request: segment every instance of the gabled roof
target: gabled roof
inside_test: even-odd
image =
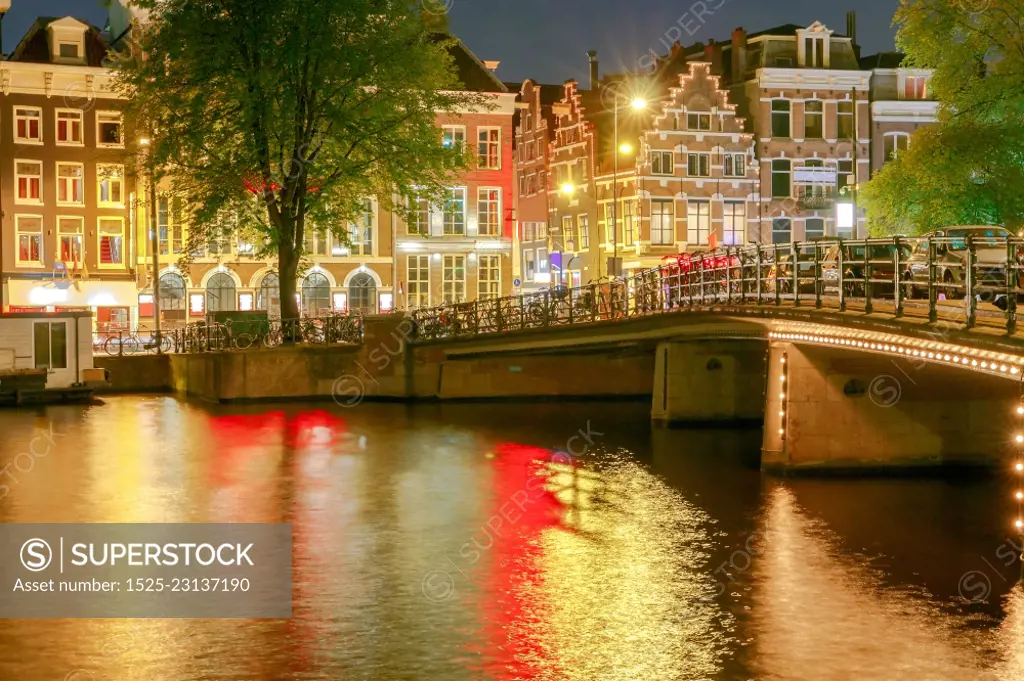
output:
[[[882,52],[862,57],[859,62],[862,69],[877,69],[881,68],[885,69],[898,68],[902,65],[904,54],[900,52]]]
[[[748,39],[762,36],[795,36],[798,31],[806,30],[810,26],[791,24],[784,24],[782,25],[746,35]],[[842,38],[848,37],[836,32],[832,32],[832,37]]]
[[[497,93],[509,92],[509,88],[460,40],[456,37],[446,33],[432,33],[431,38],[436,42],[455,41],[449,48],[449,53],[453,58],[457,77],[467,91]]]
[[[100,30],[86,21],[72,17],[38,17],[7,60],[34,63],[51,63],[51,52],[46,29],[52,24],[59,21],[72,20],[83,25],[85,32],[85,65],[93,67],[101,67],[108,50],[108,46]]]

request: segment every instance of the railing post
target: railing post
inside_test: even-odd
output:
[[[871,246],[868,240],[864,240],[865,249],[863,275],[863,290],[865,298],[865,313],[870,314],[872,311],[872,294],[871,285],[872,273]]]
[[[520,311],[521,329],[526,329],[527,326],[524,300],[526,296],[522,295],[519,297]]]
[[[903,293],[901,289],[901,284],[902,280],[901,273],[902,264],[901,259],[901,239],[897,235],[894,239],[894,251],[893,255],[894,269],[893,273],[895,317],[899,318],[903,316]]]
[[[928,295],[928,318],[930,323],[937,323],[937,301],[938,293],[936,287],[936,277],[937,269],[936,254],[935,249],[938,247],[932,242],[932,237],[928,237]]]
[[[799,242],[795,241],[791,243],[791,252],[793,265],[792,282],[792,290],[794,301],[794,307],[800,307],[800,293],[799,289],[800,279],[800,251]]]
[[[822,294],[821,289],[822,287],[820,273],[821,275],[821,262],[820,253],[821,249],[819,244],[815,242],[814,249],[814,266],[813,268],[814,278],[813,282],[815,295],[815,309],[822,309]]]
[[[964,282],[965,284],[965,312],[966,316],[965,325],[966,328],[973,328],[976,320],[977,300],[974,291],[974,282],[975,276],[974,272],[976,260],[976,256],[974,248],[973,238],[969,235],[965,238],[966,243],[965,270]]]
[[[760,306],[762,303],[762,273],[763,269],[762,248],[761,244],[756,244],[755,268],[756,267],[755,279],[756,305]]]
[[[118,334],[119,343],[118,346],[118,356],[123,358],[123,331],[119,329]]]
[[[701,253],[698,259],[700,277],[699,286],[699,296],[701,306],[705,305],[705,276],[704,255]]]
[[[479,300],[474,300],[473,304],[474,326],[474,335],[479,335],[480,329]]]
[[[775,303],[776,307],[781,306],[781,284],[782,278],[781,265],[779,253],[779,248],[778,244],[773,244],[773,259],[775,271]]]
[[[1007,238],[1006,264],[1006,328],[1008,334],[1013,334],[1016,329],[1016,291],[1019,274],[1017,266],[1017,246],[1013,242],[1013,237]]]
[[[730,305],[732,304],[731,275],[731,260],[729,247],[725,247],[725,273],[726,295],[726,302]]]
[[[839,308],[840,312],[846,312],[845,271],[845,249],[842,240],[840,240],[837,256],[837,279],[839,302]]]
[[[550,326],[550,297],[548,291],[543,291],[544,309],[544,326]]]

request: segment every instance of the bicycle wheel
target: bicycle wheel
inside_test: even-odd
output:
[[[103,348],[106,353],[111,356],[116,356],[120,354],[121,342],[121,338],[117,337],[111,336],[103,343]]]
[[[252,346],[254,342],[254,338],[247,332],[243,332],[232,338],[232,343],[235,348],[241,350],[245,350]]]

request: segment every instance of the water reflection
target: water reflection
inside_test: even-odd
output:
[[[352,411],[308,405],[225,407],[190,405],[168,397],[111,398],[102,406],[0,412],[0,463],[18,457],[38,433],[53,427],[53,446],[46,455],[20,459],[23,469],[0,501],[0,517],[9,522],[291,522],[294,536],[294,617],[289,620],[29,620],[0,622],[0,678],[21,679],[95,680],[306,679],[612,679],[1016,679],[1024,677],[1024,600],[1015,582],[1019,564],[1004,563],[1005,488],[1001,480],[779,480],[762,476],[757,467],[758,431],[650,431],[645,405],[443,405],[412,408],[365,404]],[[964,603],[957,582],[969,570],[983,570],[992,588],[983,601]],[[579,458],[555,452],[580,431],[599,432]]]

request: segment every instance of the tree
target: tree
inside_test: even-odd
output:
[[[905,54],[903,67],[933,69],[928,89],[939,104],[938,124],[919,128],[911,137],[909,148],[890,161],[868,182],[861,194],[875,232],[921,232],[952,224],[1003,224],[1014,229],[1024,222],[1024,197],[1020,190],[1024,176],[1024,27],[1019,20],[1024,12],[1024,0],[988,0],[984,4],[963,0],[903,0],[895,18],[898,46]]]
[[[432,30],[425,15],[409,0],[136,0],[136,5],[151,12],[130,58],[117,61],[117,84],[129,100],[126,116],[135,129],[151,130],[152,164],[188,207],[189,254],[226,238],[239,238],[254,245],[256,256],[276,255],[280,277],[282,318],[297,318],[296,283],[307,234],[313,232],[349,241],[348,224],[361,215],[366,197],[376,197],[384,207],[406,214],[416,197],[442,201],[453,173],[466,165],[466,151],[443,146],[435,117],[469,106],[486,106],[478,95],[465,92],[455,77],[448,38]]]

